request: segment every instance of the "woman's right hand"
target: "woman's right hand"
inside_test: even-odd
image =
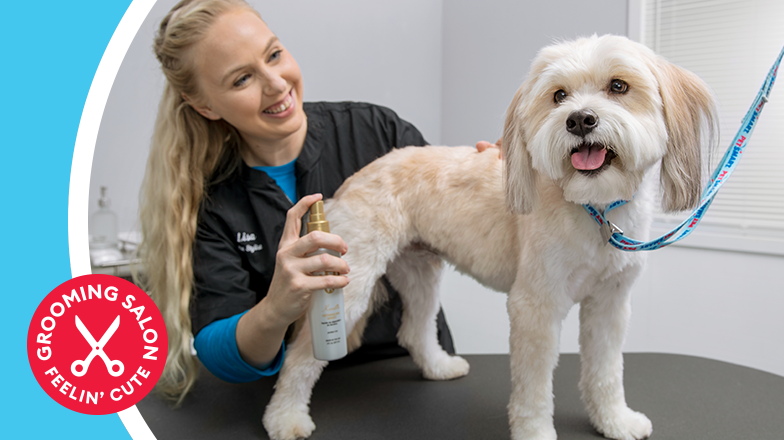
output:
[[[287,326],[303,315],[309,306],[311,295],[314,291],[329,288],[335,289],[345,287],[349,281],[348,277],[349,267],[343,259],[324,253],[309,257],[308,255],[321,248],[329,249],[344,255],[348,247],[341,237],[328,233],[316,231],[300,237],[302,219],[313,203],[322,199],[322,194],[314,194],[302,198],[288,211],[283,233],[279,244],[274,272],[268,293],[264,300],[272,319],[280,319],[280,323]],[[315,272],[338,272],[341,276],[330,275],[320,276],[310,275]]]

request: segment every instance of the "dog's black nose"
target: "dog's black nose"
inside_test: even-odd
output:
[[[598,126],[599,118],[596,113],[589,109],[584,109],[582,110],[572,112],[567,119],[566,123],[567,131],[573,134],[583,137],[590,133],[595,128]]]

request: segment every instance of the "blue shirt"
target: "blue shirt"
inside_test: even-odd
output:
[[[279,166],[262,166],[252,167],[255,169],[263,171],[269,175],[283,191],[292,203],[297,202],[296,187],[295,165],[296,159],[286,164]]]
[[[240,355],[236,340],[236,330],[238,321],[247,311],[231,317],[213,322],[202,329],[196,336],[194,342],[194,347],[200,360],[209,371],[217,377],[227,382],[238,383],[254,381],[264,376],[270,376],[276,374],[281,368],[285,354],[285,341],[283,342],[280,350],[270,364],[261,369],[251,366]]]

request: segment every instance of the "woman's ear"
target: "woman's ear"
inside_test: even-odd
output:
[[[188,96],[183,93],[182,96],[183,100],[191,106],[194,110],[205,118],[211,120],[219,120],[223,118],[218,114],[212,110],[211,106],[207,105],[202,106],[196,105],[194,101],[189,98]]]

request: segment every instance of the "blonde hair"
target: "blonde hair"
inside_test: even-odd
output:
[[[140,211],[143,240],[140,250],[144,270],[142,284],[152,297],[162,313],[168,331],[168,355],[163,373],[157,385],[159,393],[179,405],[196,380],[197,363],[190,350],[192,334],[189,310],[193,286],[192,247],[196,231],[198,211],[208,185],[224,178],[239,166],[240,134],[224,120],[213,121],[204,118],[185,101],[184,96],[196,103],[199,99],[199,87],[191,58],[192,47],[203,39],[210,26],[225,12],[242,8],[258,13],[242,0],[184,0],[177,4],[162,21],[154,42],[154,52],[162,67],[167,82],[160,103],[140,198]]]

